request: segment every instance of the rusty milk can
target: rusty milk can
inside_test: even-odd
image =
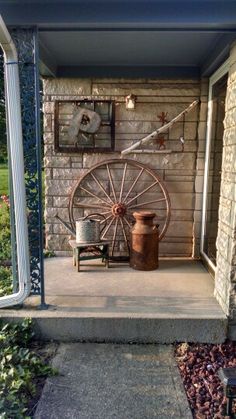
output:
[[[133,215],[136,220],[135,224],[131,231],[131,237],[130,244],[131,242],[130,253],[130,265],[133,269],[146,271],[150,270],[154,270],[158,268],[158,246],[159,238],[158,225],[153,224],[153,220],[156,215],[155,213],[148,211],[142,211],[138,212],[134,212]]]

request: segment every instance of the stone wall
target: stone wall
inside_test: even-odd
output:
[[[162,112],[168,112],[167,117],[169,121],[196,99],[201,97],[202,103],[185,117],[185,122],[181,121],[175,124],[170,131],[166,147],[173,152],[169,154],[131,154],[126,157],[145,163],[156,172],[165,183],[170,196],[172,210],[170,223],[167,233],[160,246],[160,254],[164,256],[199,256],[199,246],[201,209],[205,138],[207,103],[207,82],[195,80],[155,80],[95,79],[91,80],[79,79],[44,79],[44,133],[45,155],[45,194],[46,242],[47,248],[56,251],[60,256],[68,253],[68,234],[64,227],[54,218],[57,213],[64,219],[68,221],[68,196],[77,179],[95,163],[107,159],[120,157],[120,151],[160,126],[158,115]],[[116,101],[115,144],[116,152],[112,153],[74,154],[56,153],[54,149],[54,100],[80,100],[90,98],[104,100],[111,99]],[[125,96],[131,93],[135,94],[137,98],[135,111],[127,111],[125,107]],[[182,153],[179,138],[183,133],[185,140],[185,149]]]
[[[233,45],[230,56],[230,67],[228,81],[226,101],[226,111],[224,123],[223,153],[221,191],[220,196],[219,221],[217,243],[217,267],[215,281],[215,295],[227,315],[229,315],[230,323],[230,337],[236,338],[236,243],[236,121],[236,45]]]

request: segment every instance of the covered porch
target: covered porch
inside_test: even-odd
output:
[[[43,7],[43,0],[22,3],[16,2],[1,1],[3,15],[19,54],[25,171],[24,181],[26,185],[30,268],[31,296],[25,301],[21,310],[1,310],[1,317],[14,318],[29,316],[35,318],[37,331],[43,338],[150,342],[197,341],[220,342],[228,336],[235,337],[235,233],[236,229],[235,206],[235,136],[234,112],[236,104],[235,89],[236,47],[236,10],[233,2],[203,1],[194,2],[178,1],[178,12],[174,0],[151,2],[127,2],[58,2],[56,15],[54,1]],[[69,222],[68,206],[72,188],[95,165],[102,165],[108,159],[120,159],[122,150],[127,149],[162,123],[160,118],[172,118],[196,101],[197,105],[192,113],[183,118],[165,138],[158,139],[160,147],[166,141],[166,147],[161,150],[157,142],[144,152],[130,154],[132,159],[149,167],[166,186],[170,196],[171,210],[170,224],[160,245],[161,255],[169,258],[162,259],[159,270],[149,273],[133,271],[125,264],[114,264],[106,271],[96,263],[78,273],[74,270],[69,253],[69,234],[58,221],[57,214]],[[84,101],[95,107],[99,102],[108,103],[114,114],[106,128],[113,123],[110,136],[102,138],[103,149],[78,147],[68,141],[68,128],[73,112],[73,107]],[[220,124],[221,134],[220,143],[210,143],[211,131],[206,129],[213,111],[211,105],[215,83],[220,81],[223,74],[226,95]],[[42,199],[39,72],[43,80],[44,148],[46,243],[49,250],[56,252],[58,257],[43,261],[43,232]],[[208,236],[206,222],[209,211],[208,198],[215,194],[217,188],[217,198],[214,203],[213,238]],[[214,270],[214,280],[200,262],[211,245],[213,249],[213,262],[206,258],[209,269]],[[126,110],[125,99],[131,92],[136,98],[136,111]],[[102,191],[110,196],[111,191],[102,172],[100,192],[100,204]],[[120,183],[124,176],[114,169],[112,176]],[[132,190],[132,200],[140,196],[138,190]],[[14,198],[18,189],[13,181]],[[132,182],[140,175],[134,171]],[[17,243],[18,250],[22,242],[22,235]],[[148,208],[160,213],[162,208]],[[15,206],[15,214],[19,213],[18,202]],[[123,250],[121,245],[117,250],[121,255]],[[221,76],[214,77],[219,68]],[[148,201],[152,205],[153,197],[149,196]],[[136,207],[140,207],[140,201],[135,202]],[[233,327],[227,332],[227,324]],[[25,206],[20,202],[22,212]]]

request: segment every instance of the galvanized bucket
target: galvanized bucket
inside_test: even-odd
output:
[[[106,226],[106,218],[102,215],[97,213],[95,214],[91,214],[85,217],[81,220],[76,221],[76,242],[79,243],[96,243],[100,242],[100,238],[103,231]],[[102,230],[100,224],[102,222],[96,219],[92,219],[88,218],[94,216],[98,216],[103,218],[104,220],[104,228],[103,226]]]

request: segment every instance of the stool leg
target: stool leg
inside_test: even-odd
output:
[[[77,272],[79,272],[80,268],[80,249],[77,248],[76,262],[77,264]]]
[[[106,245],[105,248],[106,267],[108,270],[109,266],[109,245]]]
[[[103,263],[104,263],[106,267],[106,258],[105,245],[103,245],[100,251],[101,251],[102,264]]]
[[[76,250],[74,247],[73,252],[73,266],[76,266]]]

